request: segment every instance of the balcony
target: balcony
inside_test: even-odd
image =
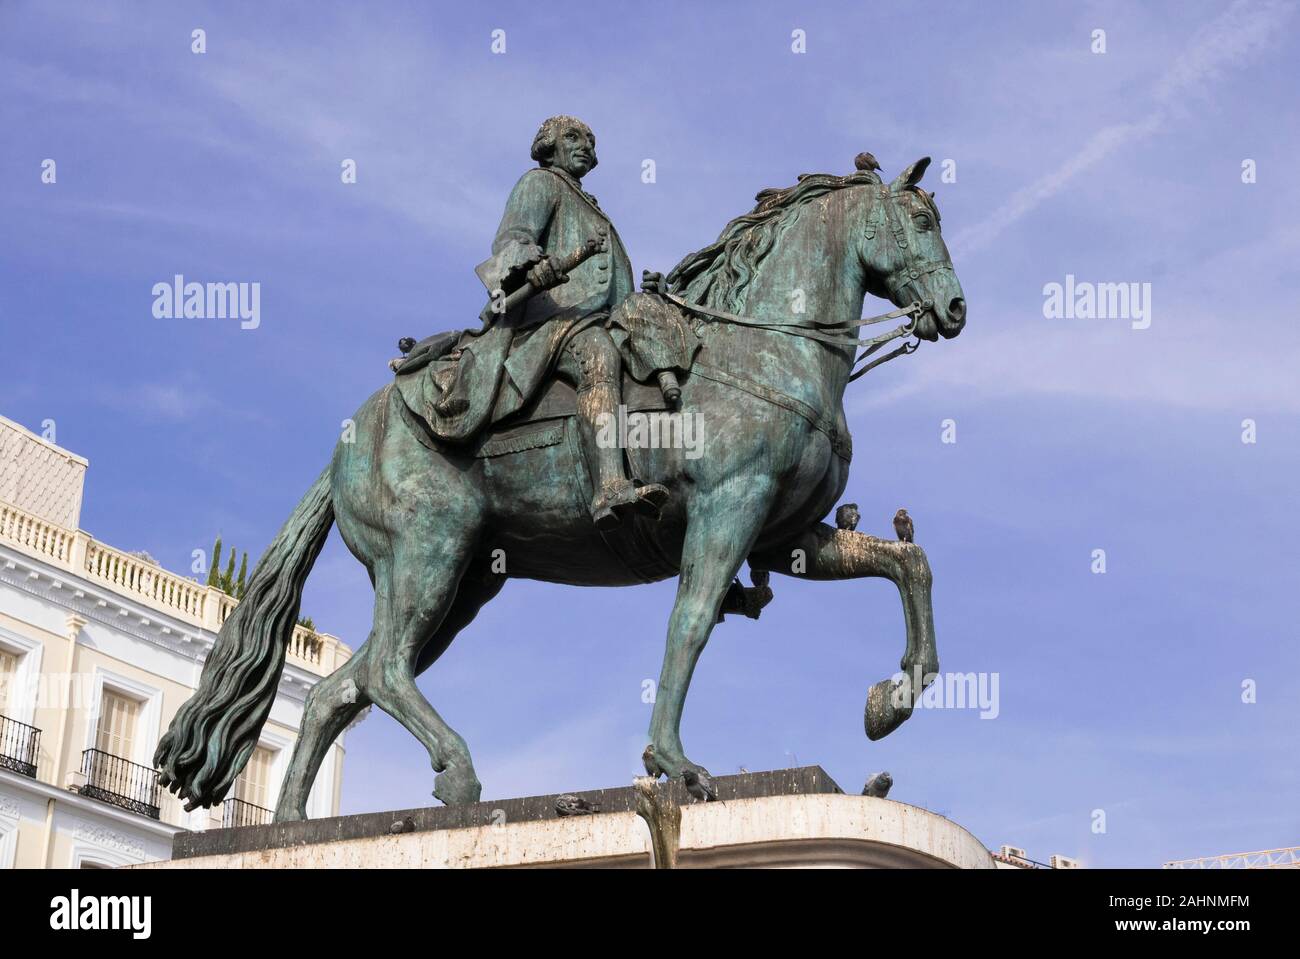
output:
[[[39,751],[40,729],[0,716],[0,767],[28,777],[35,778]]]
[[[156,769],[139,765],[97,749],[88,749],[83,752],[82,771],[85,781],[78,790],[81,795],[129,810],[156,820],[160,819],[160,797],[159,774]]]
[[[271,824],[273,817],[272,811],[252,803],[235,798],[231,798],[224,801],[223,806],[223,828],[228,828],[257,825]]]

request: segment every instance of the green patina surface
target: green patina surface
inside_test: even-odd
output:
[[[439,340],[437,349],[367,399],[353,417],[356,427],[265,552],[208,659],[199,689],[178,714],[156,753],[164,782],[194,806],[220,802],[247,760],[271,708],[306,578],[332,524],[372,576],[376,595],[373,630],[351,661],[312,688],[276,814],[278,822],[305,818],[305,800],[327,748],[360,711],[372,703],[399,720],[428,750],[438,798],[448,803],[477,802],[481,789],[466,745],[414,683],[510,578],[614,587],[676,576],[679,580],[644,758],[648,773],[683,779],[693,796],[712,798],[709,772],[687,758],[679,732],[688,683],[720,612],[737,612],[735,579],[746,562],[761,590],[772,572],[812,579],[889,578],[899,589],[907,623],[902,682],[883,680],[871,688],[865,715],[867,735],[876,740],[908,718],[916,688],[938,670],[927,559],[919,546],[821,523],[845,490],[852,447],[842,409],[866,294],[915,308],[906,322],[919,341],[955,337],[965,323],[965,302],[944,244],[934,199],[917,185],[929,161],[919,160],[886,184],[867,153],[850,175],[805,175],[793,187],[760,192],[756,209],[729,223],[715,243],[684,259],[666,278],[647,273],[644,294],[632,294],[631,266],[617,233],[580,182],[595,164],[595,139],[581,122],[560,116],[544,123],[532,147],[540,166],[526,173],[512,192],[489,259],[477,270],[498,306],[513,293],[517,306],[485,311],[479,328]],[[601,440],[601,417],[626,401],[630,408],[694,419],[693,443],[628,449]],[[556,266],[594,235],[600,245],[562,279]],[[771,594],[740,606],[754,616]],[[663,293],[695,306],[684,311]]]

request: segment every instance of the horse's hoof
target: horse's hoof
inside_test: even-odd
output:
[[[717,793],[709,773],[700,766],[683,770],[683,779],[687,789],[691,796],[700,801],[713,801],[717,799]]]
[[[890,680],[884,680],[872,686],[869,692],[864,712],[864,723],[866,734],[871,741],[878,741],[897,729],[911,714],[913,707],[900,696],[900,684]]]
[[[481,794],[481,785],[472,772],[465,774],[453,767],[435,775],[433,796],[448,806],[478,802]]]
[[[680,775],[689,794],[695,799],[701,801],[712,801],[717,799],[717,793],[710,774],[706,769],[685,761],[680,768]],[[670,779],[674,778],[674,770],[663,765],[657,758],[653,744],[648,744],[642,755],[643,764],[649,777],[656,780],[662,775]]]

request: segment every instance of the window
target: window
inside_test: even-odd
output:
[[[257,746],[237,781],[235,795],[237,799],[265,808],[269,806],[268,787],[274,754],[273,750]]]
[[[102,692],[101,706],[95,744],[98,750],[127,760],[131,760],[140,703],[105,688]]]
[[[0,648],[0,716],[8,716],[13,718],[13,711],[10,701],[11,690],[13,689],[18,665],[18,655]]]

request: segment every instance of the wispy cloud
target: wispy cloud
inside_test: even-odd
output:
[[[955,234],[949,241],[955,255],[968,255],[988,246],[1012,224],[1056,195],[1072,181],[1118,151],[1158,131],[1173,118],[1183,113],[1182,99],[1205,95],[1210,85],[1232,68],[1253,63],[1256,55],[1279,38],[1283,27],[1294,11],[1293,5],[1277,1],[1258,3],[1248,0],[1237,0],[1229,8],[1197,31],[1190,42],[1149,93],[1155,107],[1139,119],[1108,124],[1095,131],[1080,150],[1059,166],[1034,180],[982,221]]]
[[[245,424],[256,423],[267,425],[269,421],[265,415],[245,405],[234,406],[218,399],[204,389],[185,382],[173,381],[136,382],[121,388],[103,388],[99,394],[99,400],[105,407],[141,420],[167,421],[176,424],[194,421],[220,410],[223,416]]]

